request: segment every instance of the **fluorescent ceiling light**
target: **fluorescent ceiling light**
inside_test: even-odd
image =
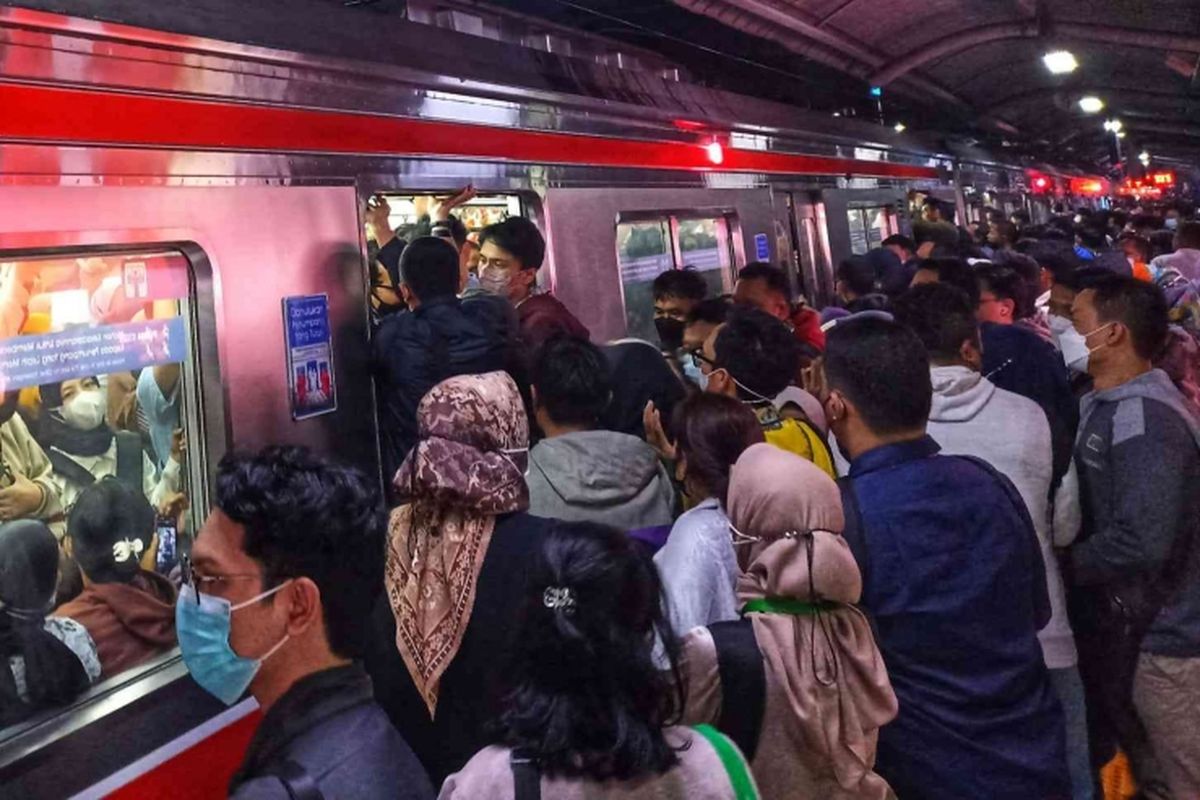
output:
[[[898,133],[902,133],[906,130],[906,126],[901,122],[897,122],[894,126],[894,130]]]
[[[1119,119],[1113,119],[1111,120],[1106,120],[1103,125],[1105,131],[1116,133],[1119,133],[1122,129],[1123,125]]]
[[[1075,57],[1070,51],[1061,50],[1046,53],[1043,57],[1043,62],[1048,70],[1054,74],[1065,74],[1073,72],[1079,65]]]
[[[1094,96],[1084,96],[1079,99],[1078,104],[1081,110],[1088,114],[1100,112],[1105,105],[1102,99]]]

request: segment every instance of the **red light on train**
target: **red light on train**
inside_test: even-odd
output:
[[[1105,193],[1105,187],[1104,182],[1098,179],[1080,178],[1072,178],[1070,186],[1072,194],[1081,195],[1100,195]]]
[[[723,163],[724,159],[724,155],[723,146],[718,141],[713,141],[704,146],[707,157],[710,162],[715,165],[719,165]]]
[[[1175,182],[1175,174],[1169,170],[1162,172],[1153,172],[1148,175],[1149,180],[1153,185],[1161,187],[1166,186],[1173,186]]]
[[[1032,185],[1034,191],[1043,192],[1047,190],[1050,186],[1050,182],[1048,178],[1039,175],[1033,178]]]

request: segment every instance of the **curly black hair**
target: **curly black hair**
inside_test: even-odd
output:
[[[508,690],[499,719],[492,725],[503,745],[532,754],[544,775],[588,778],[595,781],[631,779],[665,773],[677,763],[676,749],[664,739],[663,728],[678,723],[683,707],[682,685],[677,664],[677,646],[667,621],[660,580],[653,561],[625,533],[593,522],[560,523],[549,532],[531,568],[522,620],[514,641]],[[662,642],[670,671],[661,671],[653,656],[656,637]],[[547,605],[546,598],[569,599],[568,605]]]
[[[244,526],[244,551],[264,567],[264,587],[273,586],[289,578],[308,577],[319,589],[330,648],[343,658],[361,657],[368,632],[366,621],[383,585],[386,512],[372,483],[359,471],[330,462],[304,447],[272,446],[252,455],[228,454],[219,464],[216,485],[216,505],[232,520]]]

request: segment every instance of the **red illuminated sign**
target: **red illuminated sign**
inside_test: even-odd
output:
[[[1072,178],[1070,182],[1070,190],[1072,194],[1079,195],[1101,195],[1107,192],[1106,185],[1103,180],[1095,178]]]
[[[1162,171],[1147,174],[1147,180],[1155,186],[1160,187],[1169,187],[1175,185],[1175,175],[1173,171]]]

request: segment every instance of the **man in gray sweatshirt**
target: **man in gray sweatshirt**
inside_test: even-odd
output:
[[[1061,336],[1064,358],[1093,377],[1095,389],[1083,398],[1074,458],[1080,474],[1083,531],[1070,556],[1070,577],[1077,590],[1072,600],[1081,665],[1097,718],[1106,721],[1132,762],[1144,795],[1153,797],[1154,760],[1174,799],[1200,797],[1200,734],[1196,729],[1200,697],[1200,493],[1200,426],[1165,373],[1150,366],[1167,335],[1167,304],[1160,290],[1151,284],[1116,275],[1097,281],[1078,294],[1072,306],[1073,327]]]
[[[530,493],[530,514],[570,521],[592,521],[623,529],[653,552],[665,542],[674,518],[674,492],[671,481],[656,452],[643,440],[632,435],[599,429],[600,419],[610,401],[612,389],[608,363],[599,348],[582,339],[562,337],[544,343],[532,370],[532,395],[537,423],[546,437],[531,449],[526,477]]]
[[[1085,695],[1079,672],[1075,641],[1067,615],[1065,593],[1055,549],[1068,546],[1079,532],[1078,474],[1072,465],[1051,494],[1053,463],[1051,431],[1045,412],[1034,400],[1000,388],[979,373],[982,358],[979,329],[975,311],[966,293],[948,283],[917,285],[893,301],[894,319],[914,331],[929,352],[933,393],[927,431],[946,454],[973,456],[983,460],[1010,479],[1027,507],[1039,541],[1051,609],[1051,620],[1038,634],[1043,657],[1064,712],[1068,763],[1074,800],[1091,800],[1094,796],[1094,778],[1090,764]]]

